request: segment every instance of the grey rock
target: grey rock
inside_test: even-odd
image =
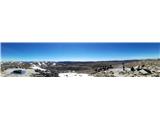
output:
[[[141,74],[146,75],[149,73],[145,70],[143,69],[139,71]]]

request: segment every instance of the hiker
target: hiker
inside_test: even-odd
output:
[[[123,71],[125,71],[125,67],[124,63],[122,63],[123,69]]]
[[[133,66],[131,68],[132,73],[133,72],[135,71],[135,70]]]
[[[110,70],[112,68],[114,67],[111,65],[109,65]]]

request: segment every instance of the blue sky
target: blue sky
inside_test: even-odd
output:
[[[3,61],[35,61],[33,60],[40,61],[94,61],[113,60],[122,60],[135,59],[156,58],[160,58],[160,43],[1,43],[1,57]]]

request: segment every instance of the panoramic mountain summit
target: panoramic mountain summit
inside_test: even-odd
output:
[[[4,77],[160,77],[160,43],[1,43],[1,76]]]

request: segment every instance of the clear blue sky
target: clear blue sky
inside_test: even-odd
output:
[[[7,61],[13,60],[16,61],[34,61],[32,60],[41,61],[49,60],[58,61],[89,61],[118,60],[138,59],[153,58],[160,58],[160,43],[1,43],[1,56],[2,60]]]

